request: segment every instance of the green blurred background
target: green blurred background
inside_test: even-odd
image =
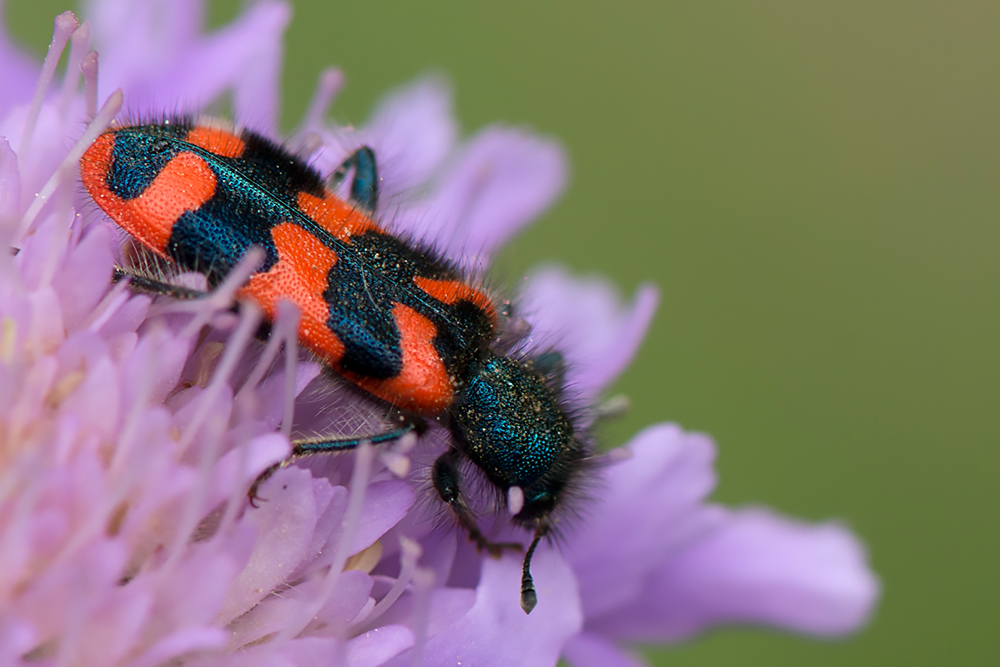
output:
[[[1000,2],[906,0],[616,2],[338,2],[301,0],[288,34],[283,123],[289,129],[303,112],[320,68],[342,65],[349,82],[332,115],[339,121],[361,122],[381,92],[429,69],[445,71],[455,82],[457,110],[466,133],[496,120],[529,125],[564,142],[572,161],[573,181],[561,203],[511,247],[502,260],[504,274],[518,275],[539,261],[556,259],[577,271],[611,276],[628,295],[644,280],[662,287],[662,307],[638,359],[615,387],[631,397],[633,409],[605,434],[617,445],[646,424],[667,419],[712,434],[720,444],[718,501],[765,504],[808,519],[844,518],[867,543],[885,595],[869,628],[844,641],[818,642],[762,630],[724,630],[685,645],[647,651],[657,665],[987,665],[1000,655],[1000,542],[997,525],[1000,304]],[[9,0],[9,26],[23,45],[39,57],[49,40],[52,18],[69,0]],[[237,1],[211,4],[209,21],[216,26],[236,14]]]

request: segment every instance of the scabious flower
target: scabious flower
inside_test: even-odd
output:
[[[0,244],[17,250],[0,258],[0,664],[105,665],[554,665],[561,655],[574,666],[640,664],[619,643],[675,641],[727,623],[769,625],[818,636],[837,636],[862,626],[879,592],[860,543],[840,524],[806,525],[760,509],[731,510],[706,501],[714,485],[712,441],[672,425],[652,426],[606,460],[597,492],[558,546],[542,545],[533,565],[540,602],[529,617],[519,607],[520,558],[481,558],[455,529],[440,525],[427,483],[427,463],[446,443],[440,433],[281,468],[263,485],[259,509],[246,503],[246,490],[259,473],[288,454],[289,406],[295,400],[297,430],[342,426],[365,411],[364,401],[294,353],[294,315],[281,316],[266,347],[252,341],[261,316],[249,305],[232,314],[230,297],[250,269],[241,267],[207,301],[156,303],[109,281],[121,246],[119,234],[78,188],[76,160],[124,102],[132,115],[160,117],[165,109],[193,114],[227,94],[238,119],[273,136],[278,106],[277,87],[288,5],[257,1],[222,31],[203,35],[198,0],[91,0],[82,25],[68,12],[57,17],[50,52],[41,68],[0,36]],[[343,80],[337,70],[324,72],[311,108],[289,143],[328,173],[357,145],[372,145],[384,166],[380,216],[406,235],[430,241],[470,271],[479,270],[502,243],[549,205],[563,187],[565,166],[559,146],[524,130],[491,126],[458,146],[447,86],[426,78],[389,95],[361,129],[330,126],[323,118]],[[626,306],[603,280],[577,280],[552,267],[532,274],[517,302],[533,333],[526,344],[558,342],[580,402],[592,405],[633,356],[656,306],[656,291],[646,286]],[[61,82],[54,78],[56,62],[68,44],[68,68]],[[281,341],[286,343],[285,367],[276,362]]]

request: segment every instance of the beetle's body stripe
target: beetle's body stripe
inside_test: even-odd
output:
[[[272,320],[276,317],[278,304],[281,299],[292,301],[300,308],[299,336],[328,363],[337,367],[344,352],[344,345],[325,325],[328,307],[323,300],[322,293],[326,283],[326,275],[336,258],[320,242],[297,225],[290,223],[285,223],[275,227],[271,232],[280,259],[269,271],[253,274],[239,296],[250,298],[260,304],[268,318]]]
[[[398,374],[384,379],[360,375],[346,368],[341,371],[368,391],[383,398],[392,397],[392,402],[401,407],[429,414],[439,413],[451,405],[455,389],[452,383],[452,376],[446,368],[434,344],[438,329],[429,319],[408,306],[397,304],[392,309],[393,322],[402,335],[398,347],[401,352],[401,361]]]
[[[348,243],[351,237],[368,231],[378,230],[374,223],[367,217],[332,194],[322,198],[303,192],[299,194],[298,204],[299,210],[308,218],[318,224],[330,234],[343,243]]]
[[[218,156],[229,158],[236,158],[241,157],[246,149],[246,145],[242,138],[222,129],[199,126],[189,131],[184,138],[186,142],[200,147]]]
[[[485,294],[463,282],[453,279],[435,279],[418,276],[414,278],[414,283],[423,291],[435,299],[446,304],[452,305],[460,301],[467,301],[474,304],[495,319],[495,309],[493,304]]]

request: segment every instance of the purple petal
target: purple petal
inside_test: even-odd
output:
[[[228,500],[233,486],[249,485],[265,470],[271,465],[279,463],[290,455],[290,447],[287,439],[276,433],[267,433],[256,437],[223,455],[214,467],[209,503],[220,503]]]
[[[434,580],[442,583],[447,581],[455,559],[457,548],[458,531],[451,529],[433,531],[419,540],[423,550],[423,559],[424,567],[432,571],[434,575]]]
[[[401,625],[390,625],[377,628],[352,639],[347,644],[347,657],[346,664],[352,667],[378,667],[412,646],[414,642],[414,636],[410,629]]]
[[[125,88],[128,98],[131,88],[154,88],[153,82],[144,80],[162,77],[163,72],[168,69],[177,49],[194,38],[200,28],[201,1],[197,0],[156,0],[138,3],[128,0],[89,0],[83,13],[92,27],[93,45],[100,53],[100,85],[104,95],[119,87]],[[127,103],[134,104],[136,99]]]
[[[400,481],[384,481],[370,484],[366,491],[365,505],[358,531],[355,535],[349,553],[353,555],[370,546],[388,530],[403,518],[416,498],[412,486]]]
[[[644,590],[648,576],[670,556],[717,523],[717,511],[703,506],[704,499],[716,485],[713,465],[715,454],[714,444],[704,435],[686,433],[674,424],[649,427],[634,438],[627,447],[631,457],[606,469],[597,495],[601,500],[585,507],[586,519],[574,530],[570,527],[567,539],[567,556],[580,583],[580,595],[588,618],[626,606]]]
[[[449,664],[487,665],[552,666],[556,664],[562,647],[568,638],[578,633],[582,623],[582,614],[575,579],[566,563],[556,550],[542,546],[535,557],[532,570],[538,593],[538,605],[529,616],[519,606],[521,570],[520,558],[510,555],[500,559],[484,558],[480,583],[476,590],[476,601],[469,613],[456,624],[432,637],[424,649],[424,664],[430,666]],[[396,667],[410,664],[405,654],[390,664]]]
[[[631,653],[626,651],[604,638],[596,635],[584,632],[577,635],[569,640],[563,650],[563,658],[573,667],[643,667],[647,663]]]
[[[53,284],[59,295],[65,323],[68,328],[74,329],[88,316],[106,292],[112,273],[114,260],[112,250],[114,239],[111,231],[106,225],[98,225],[93,228],[75,248],[71,249],[60,270],[53,278]]]
[[[365,491],[365,501],[357,529],[347,555],[351,556],[369,547],[405,516],[407,511],[413,503],[415,496],[410,485],[400,481],[391,481],[370,483]],[[307,549],[307,556],[319,553],[312,561],[307,563],[297,574],[314,572],[331,564],[336,556],[343,525],[340,520],[347,506],[346,495],[337,494],[333,497],[328,508],[316,525],[316,534],[330,529],[330,522],[335,519],[336,523],[321,549],[317,550],[314,544]]]
[[[115,310],[100,328],[101,333],[108,339],[127,333],[135,332],[143,323],[151,305],[151,297],[144,295],[130,296],[126,302]]]
[[[258,537],[250,562],[237,578],[220,616],[227,621],[251,608],[291,574],[306,553],[316,522],[316,504],[310,471],[295,467],[287,467],[279,470],[261,486],[260,497],[266,499],[256,510],[248,513],[246,520],[257,527]]]
[[[326,546],[333,532],[338,529],[342,522],[348,501],[348,488],[341,486],[330,487],[331,491],[329,496],[319,500],[319,516],[310,543],[305,552],[305,557],[299,567],[291,577],[295,579],[301,579],[314,572],[321,567],[314,561],[326,547],[333,550],[334,546]],[[324,561],[324,566],[333,560],[329,555]]]
[[[649,283],[640,287],[631,305],[623,307],[617,292],[607,281],[598,278],[574,279],[561,269],[548,268],[532,273],[519,307],[533,327],[533,332],[541,343],[555,346],[567,359],[567,384],[575,390],[583,402],[589,402],[622,372],[631,360],[643,339],[657,307],[659,291]]]
[[[26,653],[39,644],[39,640],[36,629],[27,621],[16,618],[11,615],[0,628],[0,664],[15,664],[22,659]]]
[[[879,583],[867,564],[866,551],[850,531],[836,523],[810,525],[780,517],[765,510],[751,509],[730,513],[722,527],[664,564],[647,583],[639,600],[599,619],[588,619],[588,627],[614,637],[640,641],[679,640],[720,624],[764,624],[820,636],[836,636],[858,629],[868,618],[879,595]]]
[[[400,227],[432,243],[448,257],[460,261],[469,268],[483,268],[495,250],[550,206],[561,193],[566,181],[566,159],[559,144],[522,129],[492,127],[482,131],[473,138],[440,181],[440,186],[430,198],[400,212],[396,219]]]
[[[284,369],[271,373],[257,388],[255,392],[246,394],[244,400],[253,400],[257,409],[261,414],[260,419],[271,428],[278,428],[284,416],[284,400],[287,381]],[[296,365],[296,375],[294,392],[295,396],[299,395],[313,379],[321,373],[323,368],[318,362],[301,362]],[[280,362],[284,360],[279,357]]]
[[[320,595],[321,582],[315,578],[311,580],[297,582],[295,586],[265,598],[246,613],[235,619],[228,627],[230,650],[238,650],[284,629],[288,622]],[[349,622],[354,619],[368,601],[373,579],[361,571],[347,570],[339,575],[326,603],[303,633],[313,635],[335,635],[343,633]],[[325,632],[319,631],[320,626]]]
[[[107,540],[96,540],[74,554],[74,568],[47,568],[35,576],[32,587],[25,591],[18,604],[19,616],[33,620],[43,636],[53,635],[66,627],[68,619],[76,615],[79,620],[84,620],[79,615],[81,611],[93,610],[94,606],[106,600],[104,592],[114,586],[127,561],[128,555],[124,544]],[[76,600],[86,601],[86,609],[67,609],[68,593],[77,595]]]
[[[231,86],[234,90],[234,113],[240,123],[269,133],[276,129],[279,106],[279,85],[283,51],[283,33],[291,18],[291,8],[284,3],[264,1],[253,5],[230,26],[203,40],[199,47],[182,54],[175,70],[186,74],[183,85],[186,96],[209,101]],[[192,78],[190,72],[198,73]]]
[[[185,581],[186,587],[180,589],[170,580],[152,575],[146,576],[155,588],[156,600],[154,627],[158,629],[179,629],[213,625],[230,587],[243,564],[237,561],[236,554],[228,551],[217,542],[201,543],[197,548],[191,550],[177,566],[177,580]],[[198,595],[192,595],[192,591],[197,591]]]
[[[161,330],[152,335],[143,336],[136,346],[122,374],[123,397],[129,406],[136,397],[148,393],[150,404],[162,404],[177,383],[188,351],[188,342],[168,335]],[[123,308],[122,323],[134,324],[127,318],[144,316],[149,304],[148,297],[138,297],[130,300]],[[110,321],[104,328],[119,328],[117,324],[113,327]],[[151,384],[149,389],[142,388],[145,383]]]
[[[465,617],[472,607],[476,598],[475,589],[447,587],[434,589],[429,592],[430,598],[427,614],[427,636],[432,637],[442,631],[449,631],[448,628]],[[406,592],[383,614],[373,622],[378,625],[405,624],[412,624],[416,613],[414,596]],[[359,623],[361,629],[371,628],[363,620]]]
[[[23,239],[21,250],[14,259],[14,264],[19,268],[24,285],[29,290],[36,290],[41,287],[47,272],[47,266],[52,260],[52,255],[58,253],[65,242],[64,232],[60,234],[58,224],[45,224],[39,226],[36,233]],[[52,313],[53,317],[61,317],[61,308],[56,307],[56,311]],[[27,297],[32,298],[34,294]]]
[[[320,634],[336,635],[342,632],[362,611],[368,603],[373,585],[373,579],[364,572],[357,570],[346,570],[339,575],[333,590],[327,602],[316,615],[313,626],[321,625],[326,631]],[[311,634],[310,629],[305,632]]]
[[[72,143],[72,139],[78,138],[83,130],[82,124],[76,127],[67,127],[66,120],[59,112],[57,103],[45,103],[38,112],[37,124],[30,143],[30,148],[26,153],[20,145],[22,133],[29,116],[29,105],[16,106],[5,118],[0,116],[0,134],[9,138],[17,147],[21,185],[21,203],[26,206],[31,203],[32,199],[43,187],[65,158]],[[36,218],[35,227],[39,227],[40,220]],[[52,212],[56,215],[62,215],[57,211]]]
[[[102,359],[108,356],[109,346],[99,335],[89,331],[83,330],[70,335],[56,353],[55,357],[59,364],[59,371],[56,382],[64,380],[68,375],[82,368],[89,368],[95,365]]]
[[[147,627],[155,599],[146,591],[140,591],[137,586],[134,590],[120,591],[118,595],[106,595],[102,601],[93,600],[92,607],[87,615],[86,624],[82,629],[73,654],[84,664],[115,664],[122,660]],[[216,633],[221,641],[221,633]]]
[[[121,389],[116,368],[108,358],[102,358],[89,371],[74,392],[65,399],[65,409],[87,417],[86,425],[88,430],[109,440],[115,436],[119,423],[121,400]]]
[[[32,328],[31,335],[37,343],[40,349],[57,345],[62,340],[65,333],[65,327],[62,321],[58,298],[54,288],[43,288],[36,291],[28,297],[32,312]]]
[[[130,663],[141,667],[168,664],[175,660],[180,660],[188,654],[220,648],[225,645],[225,633],[222,629],[213,627],[189,628],[175,633],[157,642],[137,660]]]
[[[275,644],[267,643],[247,648],[238,653],[206,660],[197,664],[206,667],[216,667],[220,665],[236,667],[297,667],[301,665],[326,665],[333,664],[341,649],[338,640],[318,637],[305,637]]]

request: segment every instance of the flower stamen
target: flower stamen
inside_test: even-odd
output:
[[[298,356],[297,350],[299,311],[295,305],[282,299],[278,304],[277,335],[285,340],[285,390],[281,433],[289,439],[294,419],[294,408],[297,384]]]
[[[97,113],[98,85],[97,86],[98,75],[99,57],[97,51],[90,51],[84,58],[80,67],[84,81],[85,110],[88,121],[94,119]]]
[[[179,440],[177,454],[178,458],[182,457],[193,441],[196,434],[214,408],[217,399],[223,388],[228,382],[236,365],[261,321],[262,313],[254,303],[248,302],[241,307],[239,324],[227,342],[220,361],[210,381],[199,400],[199,405]]]
[[[362,626],[370,624],[384,614],[398,599],[410,584],[416,572],[418,561],[422,552],[420,545],[415,541],[401,536],[400,541],[401,552],[400,557],[401,568],[399,575],[387,594],[377,603],[368,616],[352,629],[352,633]]]
[[[234,301],[236,292],[243,286],[264,260],[264,253],[260,248],[252,247],[228,274],[218,287],[211,292],[206,298],[194,300],[171,300],[157,309],[160,314],[179,312],[195,313],[195,317],[186,326],[180,334],[184,337],[192,337],[211,321],[218,311],[226,310]]]
[[[47,201],[60,185],[64,173],[72,173],[85,151],[93,142],[109,125],[122,106],[123,96],[120,88],[110,95],[103,106],[85,132],[69,152],[59,167],[43,186],[25,213],[14,239],[21,239],[27,232]]]
[[[345,82],[345,77],[339,68],[331,67],[324,69],[321,73],[313,96],[300,124],[300,128],[296,134],[312,130],[323,126],[323,118],[341,90]]]
[[[411,652],[411,666],[420,667],[423,663],[423,655],[428,638],[430,619],[430,595],[435,583],[434,571],[428,568],[418,568],[414,574],[412,587],[414,600],[413,605],[413,613],[411,624],[414,635],[414,642]]]
[[[64,77],[58,105],[60,116],[65,117],[76,92],[81,74],[81,64],[89,51],[91,40],[91,32],[89,23],[85,21],[73,32],[70,42],[70,52]]]
[[[99,332],[102,328],[110,319],[132,296],[128,291],[128,285],[124,282],[119,282],[111,288],[94,309],[93,313],[90,316],[91,321],[84,324],[83,328],[87,330],[95,333]]]
[[[45,58],[22,134],[18,152],[22,157],[22,165],[25,156],[29,154],[34,133],[46,95],[55,73],[61,55],[72,34],[77,30],[79,24],[73,12],[65,11],[57,16],[54,21],[53,35]]]
[[[146,363],[141,365],[139,380],[133,396],[130,410],[123,423],[122,433],[114,452],[109,468],[111,475],[121,474],[124,470],[126,462],[136,440],[141,421],[152,393],[155,365],[151,363]],[[156,328],[148,334],[147,340],[150,347],[149,358],[156,358],[166,332],[161,328]]]
[[[176,455],[178,459],[182,457],[212,412],[223,389],[228,383],[235,367],[261,320],[261,311],[254,305],[249,304],[241,310],[240,322],[228,341],[220,362],[211,381],[199,398],[199,404],[178,444]],[[170,549],[164,571],[168,571],[179,559],[187,542],[204,517],[204,503],[209,494],[214,469],[223,441],[222,436],[229,418],[223,420],[217,417],[211,425],[220,432],[207,434],[207,445],[201,455],[198,467],[198,482],[186,505],[184,516]]]

